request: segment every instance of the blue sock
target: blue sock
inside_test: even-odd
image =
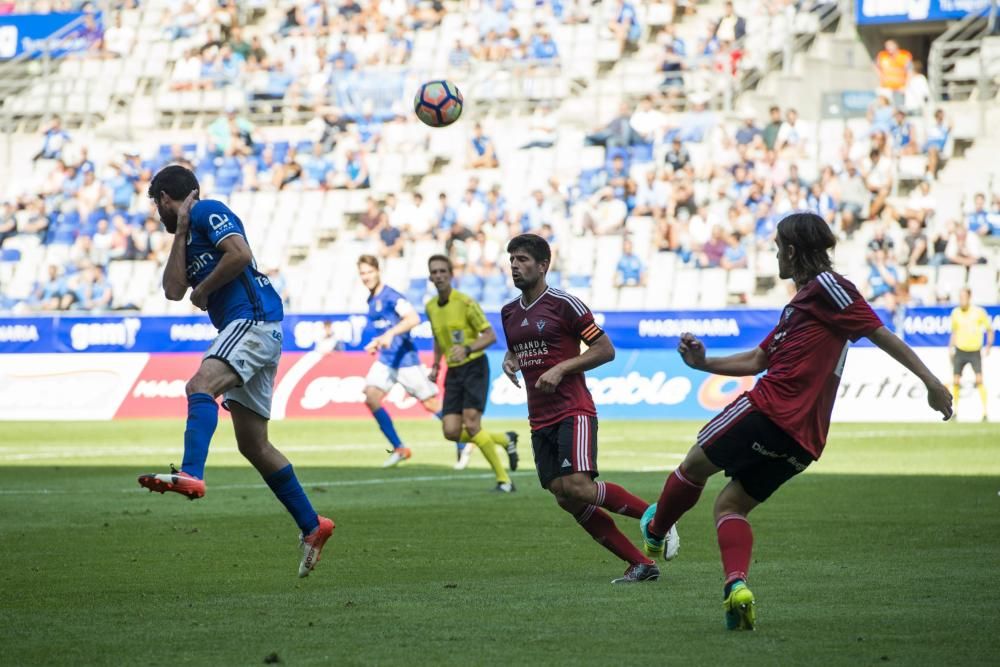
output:
[[[309,535],[319,524],[318,516],[296,477],[291,464],[265,478],[266,483],[291,515],[300,529],[303,535]]]
[[[196,393],[188,396],[188,414],[186,428],[184,436],[184,455],[181,470],[200,479],[204,479],[204,471],[210,443],[216,429],[218,421],[218,406],[211,395],[203,393]]]
[[[443,410],[441,411],[435,412],[434,415],[436,417],[440,420],[443,420],[443,415],[444,417]]]
[[[391,418],[384,408],[380,407],[372,413],[378,424],[381,430],[394,449],[402,447],[402,443],[396,432]]]

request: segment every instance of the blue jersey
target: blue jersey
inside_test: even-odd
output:
[[[195,203],[191,211],[186,253],[186,276],[189,284],[194,288],[207,277],[217,266],[224,253],[217,246],[224,239],[237,234],[247,240],[243,223],[227,206],[216,200],[203,200]],[[208,313],[212,322],[220,331],[234,320],[245,319],[263,322],[274,322],[283,320],[283,309],[281,300],[266,276],[257,271],[255,265],[251,264],[235,279],[219,288],[208,297]]]
[[[381,335],[400,322],[403,316],[414,308],[400,293],[388,286],[384,286],[377,294],[368,297],[368,325],[374,337]],[[378,360],[393,369],[418,365],[420,363],[416,347],[409,332],[395,336],[391,346],[379,352]]]

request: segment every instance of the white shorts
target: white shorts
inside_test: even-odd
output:
[[[425,401],[437,394],[437,386],[431,382],[424,368],[419,365],[407,366],[396,369],[392,368],[380,361],[376,360],[371,367],[365,379],[367,386],[371,386],[388,393],[397,382],[412,396],[421,401]]]
[[[205,354],[204,359],[214,358],[223,361],[239,376],[242,384],[224,394],[223,406],[229,409],[228,402],[234,401],[269,420],[274,382],[282,350],[282,331],[280,322],[260,322],[242,319],[233,321],[223,329]]]

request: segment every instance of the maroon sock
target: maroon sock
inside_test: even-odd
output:
[[[693,483],[684,476],[680,468],[677,468],[667,479],[658,501],[655,515],[649,527],[649,533],[661,539],[679,519],[685,513],[695,505],[700,496],[704,486]]]
[[[601,481],[596,483],[597,489],[597,496],[595,504],[614,513],[636,518],[640,518],[650,504],[630,493],[622,487],[616,484]]]
[[[610,515],[594,505],[587,505],[583,511],[575,517],[578,522],[596,541],[621,559],[632,565],[639,563],[650,563],[654,562],[642,554],[618,529]]]
[[[745,516],[737,514],[727,514],[718,519],[717,526],[718,542],[727,584],[738,579],[746,580],[750,563],[753,541],[752,529]]]

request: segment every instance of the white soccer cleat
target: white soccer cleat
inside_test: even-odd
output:
[[[383,468],[392,467],[403,461],[410,459],[412,455],[410,448],[401,447],[393,450],[387,460],[383,464]]]
[[[470,462],[473,448],[474,448],[472,444],[466,443],[460,454],[458,459],[452,468],[455,470],[463,470],[467,468]]]
[[[678,554],[680,542],[678,533],[675,525],[670,528],[670,529],[665,537],[664,548],[664,554],[663,558],[668,561],[673,559]]]

